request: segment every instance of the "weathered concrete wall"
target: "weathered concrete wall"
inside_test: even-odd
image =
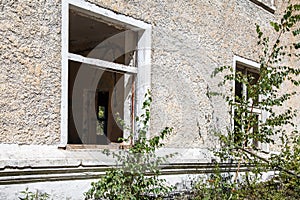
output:
[[[199,0],[195,1],[180,1],[174,2],[145,0],[147,1],[101,0],[88,0],[90,2],[123,14],[151,23],[153,27],[152,40],[152,88],[154,100],[152,107],[152,119],[151,123],[152,133],[156,133],[165,126],[174,126],[174,133],[168,140],[168,146],[177,147],[215,147],[215,140],[212,134],[214,130],[224,131],[229,122],[228,109],[222,99],[212,98],[207,93],[215,91],[229,92],[229,88],[217,88],[219,78],[210,78],[211,73],[216,67],[232,64],[233,54],[257,61],[258,53],[256,45],[255,23],[260,24],[266,30],[271,20],[275,20],[276,16],[248,0],[212,1]],[[1,112],[0,116],[1,120],[0,141],[4,143],[49,144],[58,144],[60,134],[60,99],[61,87],[60,83],[61,57],[61,1],[42,1],[1,1],[1,21],[0,30],[1,44],[0,102]]]
[[[22,1],[6,0],[0,2],[0,64],[0,131],[0,143],[55,144],[59,142],[60,130],[60,100],[61,86],[60,82],[61,64],[60,44],[61,36],[60,32],[61,22],[61,3],[58,1],[31,1],[27,0]]]
[[[217,144],[213,135],[214,131],[225,131],[229,123],[228,109],[222,98],[210,98],[207,94],[215,91],[228,93],[230,87],[218,88],[219,78],[210,78],[211,74],[216,67],[232,64],[233,55],[239,56],[258,61],[259,50],[256,45],[257,37],[255,30],[255,24],[260,24],[264,32],[268,33],[270,29],[269,21],[275,21],[287,4],[286,1],[275,2],[271,1],[259,1],[272,8],[276,4],[278,10],[273,14],[249,0],[235,1],[179,1],[174,4],[158,1],[130,1],[126,2],[120,1],[94,1],[90,2],[136,18],[141,19],[152,24],[153,28],[152,46],[153,50],[152,59],[152,88],[154,100],[152,107],[152,134],[156,133],[166,126],[174,127],[173,135],[168,139],[167,146],[178,147],[204,147],[213,148]]]
[[[270,20],[274,20],[275,16],[248,0],[240,1],[180,1],[171,4],[167,1],[130,1],[126,2],[118,1],[91,1],[101,6],[147,21],[153,25],[152,50],[152,88],[154,100],[152,107],[152,133],[156,133],[165,126],[174,126],[173,136],[169,138],[168,145],[175,147],[181,146],[192,147],[212,147],[216,144],[212,134],[215,129],[224,131],[229,122],[226,105],[221,99],[213,100],[206,94],[215,91],[229,92],[229,88],[217,88],[219,79],[212,79],[210,75],[216,67],[232,64],[233,54],[255,60],[257,57],[255,23],[261,24],[264,28],[268,25]]]
[[[259,52],[256,45],[255,23],[260,24],[267,33],[270,20],[276,20],[278,15],[285,6],[287,1],[276,2],[277,10],[275,15],[249,0],[189,0],[170,1],[152,0],[88,0],[90,2],[119,13],[139,19],[151,24],[153,28],[152,37],[152,91],[154,99],[152,108],[151,130],[154,135],[165,126],[174,127],[174,132],[167,142],[169,149],[164,151],[181,152],[170,162],[211,162],[212,155],[207,148],[214,148],[217,144],[213,135],[214,131],[225,131],[230,121],[226,104],[221,98],[211,97],[208,92],[219,92],[228,93],[231,85],[221,88],[217,86],[221,77],[211,78],[211,74],[217,67],[232,64],[234,54],[243,57],[253,60],[257,60]],[[30,145],[1,145],[0,150],[0,167],[4,172],[7,168],[41,166],[50,168],[56,165],[73,167],[82,164],[112,164],[110,160],[97,151],[86,150],[80,151],[58,150],[56,144],[59,144],[60,130],[61,74],[61,1],[56,0],[38,1],[21,0],[23,1],[4,0],[0,2],[0,102],[0,143],[29,144],[41,144],[40,146]],[[32,189],[38,189],[53,194],[56,199],[73,198],[82,197],[82,193],[88,186],[89,181],[66,182],[21,184],[0,187],[0,197],[5,198],[8,194],[13,198],[17,196],[19,191],[25,189],[27,185]],[[291,100],[292,105],[298,106],[298,100]],[[68,191],[60,191],[67,185]]]
[[[29,189],[27,190],[34,193],[38,192],[38,194],[42,194],[46,193],[49,194],[50,199],[71,200],[80,200],[84,199],[84,197],[83,193],[88,191],[90,187],[90,183],[96,180],[71,180],[71,181],[49,182],[39,183],[41,182],[26,184],[19,184],[3,186],[0,186],[0,198],[3,199],[8,199],[10,200],[22,198],[26,197],[20,193],[27,188]],[[66,186],[68,186],[67,190]]]

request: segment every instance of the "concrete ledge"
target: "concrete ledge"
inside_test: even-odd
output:
[[[54,167],[49,166],[47,167],[41,167],[18,169],[8,169],[0,171],[0,185],[20,184],[27,183],[41,182],[58,181],[75,180],[92,179],[96,179],[105,174],[105,171],[113,167],[117,167],[112,165],[113,166],[89,166],[67,167],[68,166]],[[172,164],[166,164],[161,166],[161,175],[180,175],[203,174],[207,174],[215,172],[216,168],[215,164],[209,163],[174,163]],[[237,168],[237,163],[230,164],[226,163],[220,163],[219,166],[219,172],[235,172]],[[244,164],[240,166],[240,172],[250,171],[249,170],[251,166]],[[146,175],[152,175],[150,172]]]
[[[41,168],[77,167],[80,166],[110,166],[115,164],[115,160],[112,156],[108,156],[103,153],[103,146],[102,148],[67,150],[60,149],[56,146],[38,145],[26,145],[6,144],[2,144],[0,147],[0,170],[9,169]],[[168,159],[168,163],[209,163],[212,159],[212,154],[208,149],[194,148],[162,148],[157,151],[157,156],[164,156],[174,154],[174,156]],[[123,151],[125,150],[111,149],[111,151]]]
[[[90,149],[68,150],[58,149],[58,146],[34,145],[0,145],[0,185],[6,186],[16,184],[26,184],[40,182],[56,182],[78,180],[91,180],[96,179],[105,174],[105,171],[113,167],[116,167],[116,163],[113,157],[105,155],[102,151],[104,149]],[[157,151],[157,155],[164,156],[176,153],[174,156],[168,159],[166,164],[160,166],[162,176],[180,176],[204,174],[209,174],[215,172],[215,164],[212,163],[212,154],[208,149],[194,148],[165,148]],[[233,163],[221,163],[219,172],[236,172],[237,164]],[[248,171],[250,166],[242,165],[239,171]],[[115,149],[111,151],[125,151]]]

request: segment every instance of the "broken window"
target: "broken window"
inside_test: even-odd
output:
[[[70,6],[68,12],[69,20],[68,39],[68,111],[68,144],[98,144],[103,145],[120,142],[119,138],[124,137],[123,121],[127,127],[133,127],[133,123],[135,104],[134,100],[137,71],[137,48],[140,30],[133,30],[127,27],[126,24],[117,23],[102,16],[75,6]]]
[[[257,105],[259,100],[259,96],[258,93],[255,95],[251,95],[252,97],[253,98],[249,99],[249,91],[246,84],[248,84],[251,86],[255,85],[257,82],[259,78],[259,73],[258,69],[251,68],[244,66],[240,64],[237,64],[236,67],[236,76],[239,76],[247,78],[247,81],[236,81],[235,84],[235,98],[236,102],[238,102],[243,98],[247,100],[250,100],[250,104],[254,103],[254,105]]]
[[[254,147],[258,149],[261,147],[260,143],[252,136],[259,132],[258,126],[262,119],[262,112],[258,105],[260,97],[257,91],[254,89],[255,85],[259,79],[259,69],[256,64],[256,67],[246,64],[239,62],[235,62],[235,72],[236,77],[240,77],[234,82],[234,90],[235,102],[239,105],[243,102],[247,102],[246,108],[244,107],[240,107],[248,110],[247,115],[249,116],[244,116],[246,115],[244,111],[240,111],[235,108],[234,113],[234,127],[235,133],[234,140],[242,145],[246,147]],[[249,138],[253,138],[249,145]],[[250,96],[250,91],[252,93]],[[251,86],[251,90],[249,89]]]
[[[60,146],[64,147],[68,144],[101,144],[118,143],[120,138],[129,136],[130,132],[134,130],[134,116],[141,114],[143,96],[150,87],[151,34],[151,25],[124,15],[113,12],[82,0],[75,1],[69,0],[64,0],[62,4],[62,90],[61,117],[61,139]],[[126,130],[122,125],[126,123]]]

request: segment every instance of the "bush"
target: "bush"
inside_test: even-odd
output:
[[[146,99],[143,104],[144,115],[143,114],[135,120],[139,127],[136,133],[132,133],[130,137],[125,140],[127,142],[135,138],[134,144],[127,150],[122,150],[115,152],[105,150],[106,155],[111,155],[116,159],[117,167],[108,170],[104,176],[100,178],[100,180],[91,184],[91,189],[85,193],[86,199],[102,199],[100,198],[117,200],[130,199],[148,199],[162,197],[171,191],[172,187],[166,185],[165,180],[159,178],[160,172],[159,165],[166,161],[166,160],[170,155],[164,157],[160,157],[155,154],[158,148],[163,146],[162,140],[171,133],[172,128],[167,127],[157,136],[147,139],[147,134],[149,126],[150,114],[150,105],[152,101],[150,94],[149,93],[145,95]]]
[[[300,70],[298,66],[288,66],[281,62],[290,59],[299,62],[300,52],[300,42],[299,38],[300,34],[300,4],[288,6],[280,22],[272,22],[271,24],[277,37],[274,41],[270,41],[270,38],[263,33],[257,24],[256,30],[258,35],[258,44],[263,53],[260,58],[260,64],[259,79],[250,74],[244,74],[237,72],[231,67],[226,66],[218,68],[215,73],[229,71],[220,85],[233,81],[247,85],[247,97],[231,96],[225,96],[225,99],[229,106],[235,114],[231,117],[234,119],[234,127],[228,127],[228,132],[226,135],[217,133],[222,147],[214,153],[223,161],[233,158],[238,164],[238,168],[233,179],[225,180],[219,172],[216,172],[212,178],[205,182],[200,182],[195,189],[195,199],[300,199],[300,138],[297,125],[292,121],[298,114],[292,107],[286,108],[282,106],[297,93],[295,92],[281,92],[283,83],[289,82],[295,86],[299,86],[300,82],[299,78]],[[252,142],[253,140],[263,143],[278,145],[281,149],[280,154],[271,156],[267,159],[259,156],[259,150]],[[271,171],[278,171],[278,174],[270,180],[265,182],[260,182],[260,176],[262,172]],[[252,109],[255,107],[268,113],[267,119],[263,120],[257,119]],[[247,173],[242,177],[239,172],[241,163],[245,163],[252,167],[248,169],[253,173]],[[291,41],[296,41],[295,43],[281,44],[282,37],[287,35],[292,38]],[[274,135],[281,139],[281,141],[274,141]],[[289,126],[292,131],[288,132],[284,127]],[[280,112],[275,111],[274,107],[281,108]],[[259,100],[258,95],[264,97]]]

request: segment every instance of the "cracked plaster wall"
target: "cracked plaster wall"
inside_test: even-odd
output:
[[[211,78],[211,74],[216,67],[232,64],[233,55],[238,55],[255,61],[259,53],[255,47],[256,43],[255,23],[260,24],[264,30],[268,30],[269,21],[276,19],[278,10],[274,15],[248,0],[214,0],[210,1],[204,0],[177,1],[145,0],[88,0],[90,2],[117,12],[142,20],[151,24],[153,28],[152,37],[152,90],[154,101],[152,105],[151,131],[154,135],[165,126],[175,127],[172,136],[168,138],[167,145],[171,147],[193,147],[210,148],[216,146],[216,141],[213,135],[213,130],[224,131],[229,122],[228,109],[222,98],[211,98],[207,93],[216,91],[229,92],[229,87],[220,88],[216,87],[221,77]],[[0,143],[35,144],[59,144],[60,131],[61,55],[61,0],[48,0],[44,1],[32,0],[16,1],[2,0],[0,6],[1,15],[0,34],[0,106],[1,110],[0,115],[1,122],[0,137]]]

